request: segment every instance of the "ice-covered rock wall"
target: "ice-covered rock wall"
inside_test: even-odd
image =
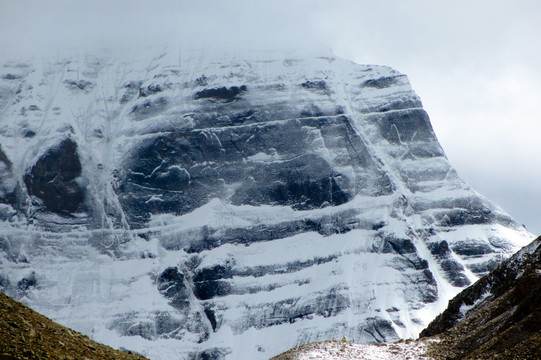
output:
[[[533,238],[520,225],[462,181],[447,161],[419,99],[405,76],[388,67],[360,65],[325,54],[263,52],[211,55],[201,51],[169,51],[153,57],[144,53],[132,58],[90,54],[26,61],[3,62],[0,72],[0,288],[62,324],[75,328],[102,342],[139,351],[153,359],[192,358],[265,359],[301,343],[344,337],[359,342],[382,342],[416,335],[446,304],[453,295]]]

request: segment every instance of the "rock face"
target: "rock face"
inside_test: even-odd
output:
[[[224,55],[169,51],[155,58],[121,58],[104,55],[73,56],[46,62],[6,62],[0,82],[0,166],[5,170],[0,177],[0,259],[2,263],[1,288],[55,320],[109,344],[133,349],[154,359],[185,358],[265,359],[301,343],[344,337],[359,342],[380,342],[415,336],[452,296],[533,238],[501,210],[464,184],[449,164],[437,140],[425,111],[405,76],[388,67],[359,65],[327,55],[283,54],[277,52]]]
[[[25,184],[29,195],[38,198],[42,203],[45,211],[69,214],[77,212],[84,199],[84,190],[76,180],[81,174],[82,167],[77,152],[77,145],[72,139],[68,138],[61,142],[58,146],[48,150],[45,154],[41,156],[32,168],[23,178]]]
[[[16,181],[13,175],[12,170],[12,164],[7,157],[0,146],[0,204],[14,204],[16,197],[15,191],[16,189]],[[2,221],[9,215],[2,212]]]
[[[487,275],[449,301],[449,307],[433,321],[421,333],[421,337],[440,335],[441,341],[434,349],[434,355],[447,359],[463,359],[467,358],[484,359],[502,358],[507,359],[537,359],[541,350],[541,289],[541,237],[536,240],[509,259],[505,261]]]

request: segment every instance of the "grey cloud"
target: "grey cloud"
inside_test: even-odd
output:
[[[0,57],[64,50],[71,47],[89,49],[107,47],[123,51],[141,51],[145,46],[173,43],[182,47],[200,46],[228,51],[234,48],[253,47],[298,47],[312,41],[318,41],[332,48],[336,54],[361,63],[375,63],[389,65],[407,74],[430,115],[437,134],[450,159],[461,175],[479,191],[492,198],[535,233],[541,234],[541,212],[538,205],[523,199],[540,199],[540,187],[535,179],[541,178],[540,156],[541,110],[538,104],[541,94],[541,47],[537,44],[541,31],[541,2],[534,0],[511,1],[503,0],[458,0],[451,2],[421,0],[353,1],[295,0],[257,1],[198,1],[134,0],[130,1],[4,0],[0,12]]]

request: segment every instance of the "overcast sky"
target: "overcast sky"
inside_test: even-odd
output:
[[[153,42],[170,41],[211,46],[218,44],[235,46],[246,44],[275,47],[285,43],[289,46],[314,41],[327,45],[339,56],[361,63],[389,65],[407,75],[429,114],[436,133],[452,164],[463,178],[482,194],[497,203],[535,234],[541,234],[541,108],[541,0],[458,0],[450,1],[416,0],[325,1],[317,0],[168,1],[164,0],[140,1],[1,0],[0,5],[0,56],[43,51],[60,51],[68,45],[91,49],[97,46],[110,46],[133,50]]]

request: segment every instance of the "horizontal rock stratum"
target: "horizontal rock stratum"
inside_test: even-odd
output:
[[[324,52],[251,52],[222,54],[170,50],[156,54],[146,50],[131,58],[98,52],[4,63],[0,70],[0,233],[1,289],[49,317],[109,345],[135,350],[153,359],[191,358],[266,359],[299,344],[334,338],[369,343],[413,337],[444,308],[450,298],[532,239],[531,234],[460,179],[449,163],[435,135],[428,117],[406,76],[386,66],[359,65]]]

